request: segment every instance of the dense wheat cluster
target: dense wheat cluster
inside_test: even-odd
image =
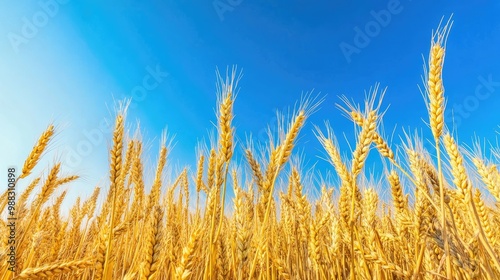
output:
[[[407,141],[396,149],[387,143],[380,128],[382,92],[375,86],[361,106],[347,101],[338,107],[357,125],[356,138],[348,158],[343,157],[330,125],[316,127],[315,134],[339,179],[339,186],[314,186],[305,178],[299,164],[291,160],[293,149],[302,127],[320,103],[312,98],[305,98],[286,124],[280,126],[276,137],[270,137],[268,145],[261,151],[251,145],[236,145],[234,140],[233,113],[238,78],[234,74],[219,80],[217,112],[217,139],[205,149],[199,149],[197,166],[192,170],[187,168],[172,177],[165,177],[169,142],[163,137],[152,184],[146,184],[142,140],[126,131],[125,109],[118,111],[109,156],[109,186],[96,187],[91,196],[77,200],[70,210],[60,209],[67,193],[62,188],[78,179],[78,176],[63,176],[59,161],[34,180],[27,181],[56,132],[51,124],[42,135],[25,162],[17,183],[22,189],[17,198],[17,268],[14,273],[8,270],[7,217],[2,216],[0,259],[3,279],[310,279],[500,279],[500,233],[494,230],[500,219],[500,173],[492,159],[498,161],[500,156],[495,148],[491,150],[491,159],[484,158],[480,152],[460,147],[454,134],[444,125],[444,90],[442,78],[448,24],[433,33],[425,78],[425,92],[433,140],[406,135]],[[369,153],[379,153],[385,166],[381,186],[375,187],[365,181],[364,166]],[[321,188],[320,198],[313,202],[306,196],[306,189]],[[246,161],[237,166],[232,155],[239,148]],[[7,193],[0,197],[0,209],[6,210]],[[379,199],[381,189],[391,194],[391,199]],[[436,144],[432,150],[424,149],[423,140]]]

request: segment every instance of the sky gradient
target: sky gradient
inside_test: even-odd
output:
[[[149,149],[145,156],[150,175],[156,161],[159,137],[167,126],[169,135],[175,135],[175,146],[170,155],[170,168],[176,172],[185,165],[195,166],[196,156],[194,148],[214,130],[216,97],[216,68],[224,75],[227,67],[235,65],[243,72],[234,109],[237,138],[242,140],[236,148],[238,155],[251,134],[255,143],[266,143],[266,126],[276,127],[276,110],[285,111],[296,103],[304,92],[321,93],[325,100],[318,111],[309,119],[298,142],[296,153],[303,153],[306,167],[315,165],[322,174],[334,169],[321,158],[325,154],[312,132],[313,123],[322,127],[325,120],[330,121],[345,155],[350,155],[347,141],[354,142],[353,126],[335,107],[341,94],[362,103],[366,92],[377,82],[386,90],[383,107],[389,107],[384,117],[385,134],[397,145],[402,131],[421,131],[424,136],[430,136],[426,105],[417,85],[422,85],[423,64],[427,59],[432,31],[444,16],[446,21],[452,13],[454,22],[448,39],[443,78],[447,101],[446,122],[451,129],[455,123],[460,143],[471,144],[473,135],[495,142],[499,131],[500,71],[500,2],[487,0],[470,2],[389,0],[375,3],[346,1],[251,1],[239,0],[199,1],[97,1],[43,0],[24,2],[3,0],[0,6],[0,95],[1,167],[22,166],[34,143],[50,122],[56,124],[58,133],[38,171],[46,170],[56,159],[63,162],[63,173],[83,175],[73,194],[88,196],[96,183],[107,188],[108,149],[111,143],[110,123],[113,119],[115,104],[126,97],[131,99],[128,117],[129,128],[134,130],[138,121]]]

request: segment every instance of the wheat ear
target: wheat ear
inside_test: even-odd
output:
[[[54,125],[50,125],[42,134],[26,160],[23,166],[22,172],[19,178],[24,178],[28,176],[37,163],[41,157],[54,133]]]
[[[55,264],[42,266],[37,268],[29,268],[25,269],[18,275],[13,279],[37,279],[50,277],[54,277],[60,274],[65,273],[73,272],[77,270],[84,269],[92,265],[92,261],[88,260],[81,260],[77,261],[72,261]]]

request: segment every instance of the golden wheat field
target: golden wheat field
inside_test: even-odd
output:
[[[146,185],[144,165],[141,159],[143,141],[126,133],[126,105],[116,113],[112,145],[109,151],[109,187],[96,187],[90,197],[80,197],[70,209],[61,209],[67,192],[57,193],[58,189],[79,179],[78,175],[61,176],[61,163],[56,161],[46,174],[38,174],[34,180],[26,181],[57,132],[54,125],[49,125],[33,147],[13,184],[23,186],[14,203],[8,190],[1,195],[1,279],[327,279],[500,279],[500,233],[495,230],[500,221],[500,173],[494,161],[458,145],[456,132],[444,125],[445,96],[442,75],[447,35],[451,26],[449,22],[433,33],[424,79],[423,91],[428,110],[428,127],[432,132],[432,140],[405,135],[406,143],[399,147],[391,147],[380,128],[383,92],[375,87],[361,106],[346,101],[339,108],[356,124],[356,139],[348,159],[343,157],[330,125],[316,126],[315,134],[339,179],[340,185],[333,188],[322,186],[318,201],[310,201],[305,194],[310,180],[303,179],[303,170],[290,159],[302,128],[321,100],[305,97],[286,125],[280,126],[279,137],[270,140],[264,151],[235,145],[233,119],[235,76],[220,80],[217,110],[217,140],[203,153],[199,153],[197,166],[192,173],[186,169],[168,180],[163,177],[169,149],[163,136],[152,185]],[[364,182],[364,166],[369,153],[379,153],[386,166],[381,187],[377,188]],[[242,149],[246,160],[239,170],[249,173],[241,177],[232,163],[234,149]],[[380,188],[388,189],[390,200],[379,199]],[[498,147],[492,147],[493,159],[499,160]],[[433,149],[424,149],[423,141],[433,142]],[[235,195],[225,199],[230,191]],[[100,196],[105,203],[97,203]],[[195,208],[189,206],[195,200]]]

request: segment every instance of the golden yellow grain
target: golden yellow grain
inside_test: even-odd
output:
[[[232,113],[235,95],[234,91],[236,90],[237,85],[239,78],[236,77],[236,68],[233,68],[232,74],[230,78],[228,76],[224,81],[220,75],[219,76],[218,90],[219,92],[218,100],[219,106],[217,117],[219,122],[219,155],[224,162],[229,162],[233,154],[233,129],[231,125],[233,117],[233,113]]]
[[[326,151],[329,156],[329,158],[337,173],[340,177],[346,186],[352,186],[352,179],[351,174],[346,166],[343,161],[339,151],[337,142],[335,137],[328,123],[326,127],[327,131],[326,137],[319,128],[320,127],[316,127],[316,136]]]
[[[23,166],[22,172],[19,178],[24,178],[28,176],[31,172],[40,159],[54,133],[54,125],[49,125],[48,127],[40,137],[37,143],[32,150],[25,162]]]
[[[208,170],[207,173],[208,173],[207,177],[207,186],[209,190],[214,186],[215,180],[215,173],[217,161],[217,155],[215,150],[213,149],[211,149],[210,153]]]
[[[254,157],[250,149],[246,149],[245,151],[245,155],[253,173],[252,174],[254,178],[256,184],[260,191],[263,189],[263,184],[264,180],[259,163],[257,161]]]
[[[451,20],[444,27],[440,28],[433,34],[431,42],[431,50],[430,50],[427,75],[427,88],[429,104],[429,117],[431,130],[435,139],[439,139],[443,132],[444,120],[444,90],[442,76],[443,67],[445,55],[445,47],[448,34],[452,24]]]
[[[468,178],[464,164],[463,157],[459,151],[458,146],[453,138],[450,134],[445,134],[443,138],[445,148],[450,158],[451,168],[454,179],[453,181],[457,188],[458,194],[464,205],[468,204],[471,198],[472,192],[471,185]]]
[[[93,217],[97,202],[98,197],[100,193],[100,189],[99,187],[95,187],[93,192],[89,199],[86,201],[84,203],[82,207],[82,212],[90,218]]]
[[[298,114],[293,121],[283,142],[279,147],[279,153],[277,158],[278,166],[281,166],[287,162],[293,148],[294,144],[299,132],[303,126],[306,118],[305,111],[301,110]]]
[[[383,156],[392,160],[394,160],[394,154],[392,150],[388,145],[386,141],[384,140],[380,134],[375,131],[373,134],[373,141],[381,154]],[[352,119],[357,125],[362,127],[365,120],[361,112],[355,111],[350,111],[350,116]]]
[[[370,111],[367,116],[366,120],[363,124],[362,130],[358,136],[358,141],[355,149],[353,153],[351,172],[353,176],[357,176],[361,171],[364,165],[367,155],[368,157],[369,148],[373,138],[373,133],[375,133],[376,125],[377,115],[376,111]]]
[[[205,190],[203,191],[207,192],[207,189],[203,182],[203,174],[204,162],[205,158],[204,155],[200,155],[198,162],[197,172],[196,181],[196,190],[198,193],[202,190]]]
[[[106,249],[107,240],[109,239],[106,232],[104,230],[99,234],[98,238],[97,247],[93,255],[94,255],[94,267],[93,277],[91,278],[98,280],[103,279]]]
[[[236,229],[236,237],[237,259],[238,274],[240,278],[246,277],[247,269],[247,262],[249,254],[250,248],[250,243],[252,236],[252,222],[253,216],[251,212],[250,203],[244,196],[243,191],[238,188],[234,188],[235,195],[234,202],[235,212],[234,216]]]
[[[161,234],[163,214],[161,207],[157,206],[153,209],[153,216],[150,223],[147,228],[149,230],[146,237],[145,242],[143,262],[143,270],[141,274],[142,278],[147,279],[151,279],[153,274],[159,269],[160,256],[160,252],[162,248],[161,239]]]
[[[500,185],[498,169],[495,165],[488,165],[481,159],[476,157],[472,159],[472,161],[476,167],[477,171],[481,177],[482,180],[489,191],[495,198],[500,203]]]
[[[34,204],[38,207],[41,207],[42,204],[46,202],[54,191],[57,186],[57,176],[60,170],[60,163],[58,163],[51,169],[50,173],[42,187],[41,193],[37,196],[36,202],[38,203]]]
[[[363,194],[363,224],[368,228],[375,228],[376,222],[377,213],[378,205],[379,200],[378,195],[374,189],[372,188],[368,188],[370,189],[365,190]]]
[[[69,183],[70,182],[78,179],[80,177],[77,175],[70,175],[72,176],[68,176],[57,180],[55,184],[58,186]]]
[[[192,273],[195,266],[194,259],[195,259],[197,250],[198,250],[201,231],[198,227],[190,235],[189,241],[182,251],[182,257],[180,262],[175,271],[177,279],[188,279]]]
[[[474,197],[474,202],[476,205],[478,214],[480,218],[481,225],[488,239],[492,246],[494,246],[496,242],[496,237],[493,233],[493,229],[492,229],[489,217],[489,213],[488,213],[485,205],[483,200],[482,200],[480,191],[476,190]]]
[[[394,205],[398,215],[402,215],[406,214],[407,209],[407,205],[405,197],[402,188],[398,174],[394,171],[391,171],[388,176],[388,179],[391,186],[391,191]]]
[[[152,208],[153,206],[159,202],[160,194],[161,194],[162,180],[163,171],[166,163],[167,155],[167,150],[166,146],[162,145],[157,165],[154,182],[149,196],[149,203],[147,208],[148,210]]]
[[[429,114],[431,130],[436,139],[442,135],[444,123],[444,90],[442,82],[442,68],[444,61],[444,57],[445,51],[438,41],[432,45],[430,56],[428,84],[429,97],[430,105]]]
[[[60,274],[65,273],[74,272],[78,270],[87,268],[92,265],[92,261],[88,260],[81,260],[79,261],[71,261],[62,263],[54,264],[36,268],[29,268],[25,269],[18,275],[13,279],[41,279],[49,277],[53,277]]]

